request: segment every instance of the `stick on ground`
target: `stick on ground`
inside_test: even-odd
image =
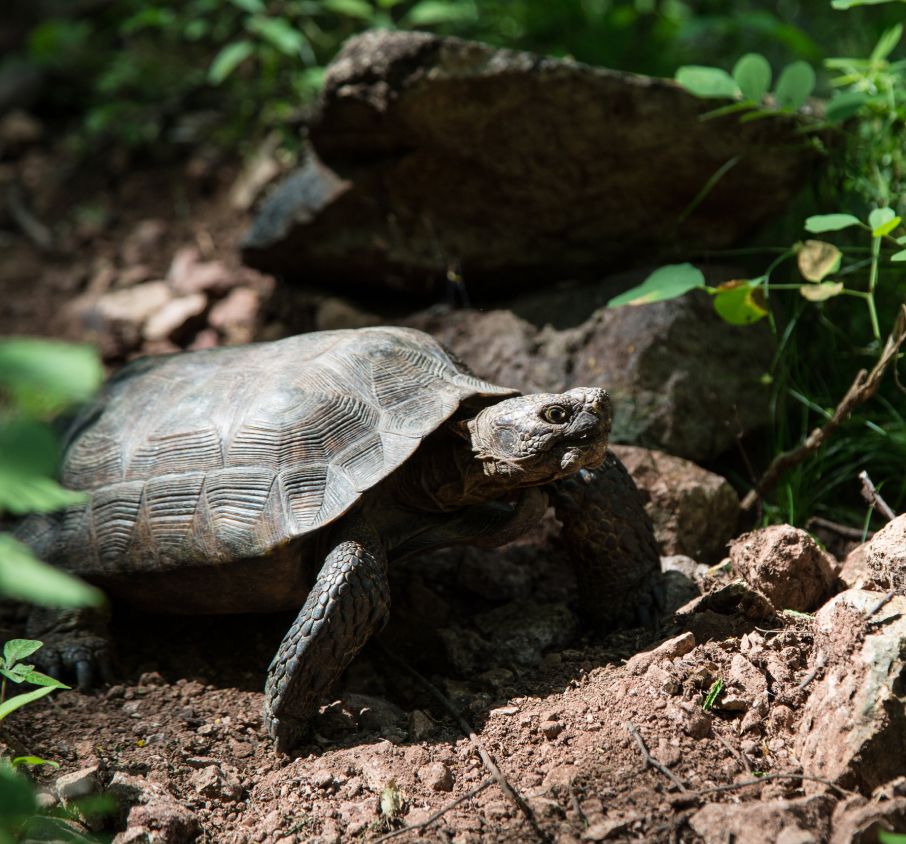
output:
[[[636,742],[643,757],[646,766],[652,767],[659,771],[665,776],[678,788],[685,793],[689,790],[682,781],[665,766],[652,756],[644,742],[638,730],[634,724],[627,722],[626,727],[630,734]]]
[[[861,493],[863,498],[888,521],[891,521],[897,516],[892,509],[881,496],[877,489],[871,480],[867,472],[863,470],[858,476],[861,483]]]

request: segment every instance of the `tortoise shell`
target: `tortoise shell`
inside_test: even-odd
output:
[[[44,552],[46,558],[84,575],[116,575],[213,565],[265,557],[287,543],[335,522],[369,491],[412,456],[422,441],[469,399],[497,400],[517,393],[473,377],[430,336],[409,328],[371,328],[313,333],[272,342],[141,359],[129,364],[110,380],[98,399],[78,416],[67,436],[62,476],[65,487],[90,492],[89,504],[67,510]]]

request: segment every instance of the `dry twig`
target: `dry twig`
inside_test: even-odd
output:
[[[842,524],[817,516],[813,516],[808,519],[805,529],[810,530],[814,527],[819,527],[833,532],[842,537],[862,542],[872,538],[874,532]]]
[[[903,305],[877,362],[870,372],[863,369],[859,371],[848,390],[835,409],[830,419],[821,428],[815,428],[801,444],[776,456],[754,488],[746,495],[741,504],[743,511],[750,511],[776,484],[787,471],[800,463],[820,448],[857,406],[865,402],[875,394],[888,367],[896,358],[901,345],[906,341],[906,305]]]
[[[824,651],[819,651],[813,668],[799,684],[797,688],[800,691],[804,690],[817,676],[826,663],[826,657]]]
[[[868,475],[867,471],[863,470],[858,476],[861,483],[861,493],[863,498],[888,521],[892,521],[896,516],[893,510],[882,497]]]
[[[636,742],[642,755],[646,766],[652,767],[659,771],[665,776],[678,788],[685,793],[689,790],[678,777],[664,765],[652,756],[644,742],[638,730],[633,723],[627,722],[626,727],[630,734]]]
[[[538,840],[546,842],[550,841],[550,837],[541,827],[531,808],[523,797],[508,781],[491,755],[480,741],[472,728],[455,707],[441,691],[415,669],[390,651],[380,643],[378,643],[383,655],[396,665],[416,678],[453,717],[476,751],[485,767],[506,796],[515,803],[535,833]]]
[[[486,788],[495,782],[494,777],[488,777],[479,785],[445,805],[422,821],[409,825],[385,834],[376,839],[374,844],[378,844],[409,832],[426,828],[445,814],[460,804],[476,796]]]
[[[677,795],[673,800],[679,800],[680,798],[697,799],[708,794],[731,791],[750,786],[761,784],[766,781],[778,779],[791,779],[818,782],[836,791],[842,798],[855,793],[842,788],[829,780],[814,776],[790,773],[772,773],[762,775],[754,779],[707,788],[694,791],[690,791],[683,795]]]

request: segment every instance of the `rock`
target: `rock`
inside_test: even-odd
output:
[[[418,768],[417,775],[418,779],[428,787],[434,791],[441,792],[448,792],[452,791],[454,784],[454,779],[450,770],[447,765],[441,762],[434,762]]]
[[[152,281],[129,288],[118,289],[102,295],[96,302],[93,310],[105,321],[116,323],[127,323],[138,326],[142,325],[146,320],[170,301],[174,295],[165,281]]]
[[[225,800],[229,801],[239,799],[243,790],[235,773],[229,766],[221,765],[209,765],[194,772],[189,779],[189,785],[199,794],[205,797]]]
[[[733,445],[738,434],[764,425],[768,419],[768,392],[758,379],[769,365],[774,344],[766,328],[729,326],[715,314],[708,296],[692,294],[670,301],[617,309],[599,308],[579,326],[568,330],[538,329],[508,311],[427,311],[407,319],[405,324],[431,332],[479,376],[527,392],[560,392],[578,384],[605,384],[614,401],[613,442],[638,444],[695,461],[712,459]],[[677,483],[680,493],[659,492],[651,507],[666,501],[677,519],[690,516],[700,505],[705,511],[686,529],[676,526],[677,544],[715,557],[733,529],[734,496],[725,481],[662,457],[651,458],[666,474],[665,483]],[[704,518],[715,518],[712,537],[700,526]],[[674,516],[672,511],[662,521],[666,530]],[[697,484],[703,488],[698,494],[691,491]]]
[[[865,547],[865,563],[870,586],[865,587],[888,591],[893,591],[900,595],[906,595],[906,513],[892,520],[874,535]]]
[[[625,669],[628,674],[635,675],[644,674],[648,667],[665,659],[671,659],[682,656],[690,652],[696,645],[695,636],[690,632],[685,632],[662,643],[653,650],[636,654],[626,662]]]
[[[829,832],[829,820],[834,801],[828,796],[821,795],[787,800],[776,800],[761,802],[747,802],[738,804],[722,803],[709,803],[692,815],[688,822],[693,831],[707,844],[724,844],[730,839],[736,844],[763,844],[769,842],[785,841],[789,844],[817,844],[826,840]],[[804,832],[811,837],[804,838],[800,835]]]
[[[187,246],[179,249],[172,259],[166,278],[177,293],[184,295],[199,293],[210,293],[220,295],[225,293],[242,282],[244,273],[231,271],[219,261],[204,261],[198,248],[194,246]]]
[[[416,709],[411,712],[409,716],[408,729],[410,738],[414,741],[418,742],[423,741],[431,736],[434,731],[434,723],[430,717],[422,710]]]
[[[249,342],[252,338],[253,331],[258,317],[259,301],[259,294],[253,289],[246,287],[237,287],[229,292],[226,297],[212,306],[208,316],[209,324],[223,333],[229,341],[234,343]]]
[[[789,609],[804,612],[812,611],[822,604],[833,592],[836,579],[834,561],[826,552],[822,551],[805,531],[788,525],[775,525],[741,535],[731,546],[729,554],[733,570],[766,596],[777,609]]]
[[[182,805],[169,794],[164,793],[153,797],[145,804],[134,806],[127,816],[126,836],[133,830],[148,830],[149,840],[159,844],[183,844],[194,840],[200,829],[198,820],[194,813]],[[137,838],[124,838],[124,841],[143,841],[147,839]]]
[[[821,672],[809,686],[810,693],[804,706],[795,745],[795,753],[805,773],[830,780],[849,788],[872,789],[901,774],[906,751],[906,597],[895,596],[870,618],[866,617],[884,597],[882,593],[862,590],[846,590],[824,605],[815,616],[815,642],[812,669],[820,658],[824,663]]]
[[[448,276],[459,269],[469,284],[490,291],[598,273],[601,267],[671,252],[679,244],[699,250],[728,245],[781,209],[807,179],[815,154],[805,145],[793,143],[799,119],[782,116],[740,125],[735,115],[703,122],[699,117],[714,104],[695,98],[670,81],[638,76],[426,33],[375,30],[350,39],[328,68],[320,111],[309,132],[315,152],[265,202],[242,246],[248,264],[290,278],[375,289],[382,287],[424,295],[449,285]],[[737,156],[739,160],[687,217],[684,212],[718,169]],[[665,225],[651,226],[652,202]]]
[[[838,575],[840,581],[846,588],[855,589],[870,589],[872,584],[872,576],[868,568],[868,559],[867,555],[868,543],[864,543],[854,548],[846,555]]]
[[[727,673],[725,687],[717,706],[720,710],[741,711],[758,708],[766,711],[768,703],[768,684],[764,674],[760,671],[742,654],[737,653],[732,656],[730,667]]]
[[[170,300],[148,319],[143,328],[143,335],[147,341],[161,340],[175,337],[191,321],[202,314],[207,306],[207,297],[201,293],[195,293],[185,296]]]
[[[555,739],[564,730],[564,726],[556,720],[544,720],[539,725],[539,730],[544,737],[549,740]]]
[[[739,512],[739,498],[732,486],[723,477],[703,469],[691,462],[659,451],[629,446],[613,445],[612,450],[624,464],[646,500],[645,508],[652,520],[660,551],[663,556],[682,554],[706,564],[714,564],[722,558],[727,544],[735,534]]]
[[[71,773],[62,775],[57,778],[55,785],[57,795],[62,802],[68,803],[74,800],[94,794],[98,791],[98,766],[94,765]]]
[[[672,555],[661,558],[662,580],[665,592],[664,607],[665,612],[674,612],[681,607],[699,596],[707,585],[705,580],[708,574],[709,567],[694,560],[684,555]]]

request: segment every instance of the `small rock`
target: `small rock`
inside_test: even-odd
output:
[[[120,322],[141,325],[153,314],[163,307],[174,296],[165,281],[151,281],[134,287],[115,290],[104,294],[95,302],[94,311],[104,319],[115,323]]]
[[[582,835],[582,840],[587,841],[603,841],[621,834],[627,832],[630,826],[638,818],[635,816],[628,818],[603,821],[599,821],[589,826]]]
[[[192,319],[202,314],[207,305],[207,297],[202,293],[196,293],[170,300],[146,320],[143,330],[143,336],[150,341],[161,340],[171,338],[175,335]]]
[[[329,770],[322,770],[315,773],[312,781],[315,787],[323,791],[333,790],[336,783],[334,776]]]
[[[879,838],[878,833],[880,829],[906,832],[906,781],[902,776],[892,783],[875,790],[870,799],[860,795],[854,795],[838,803],[833,814],[830,844],[877,844]],[[897,793],[897,783],[900,787],[902,793]]]
[[[179,804],[170,794],[161,794],[151,798],[147,804],[135,806],[129,812],[126,825],[127,830],[135,828],[149,830],[151,834],[150,840],[158,844],[184,844],[194,840],[199,831],[198,819],[190,810]],[[145,841],[142,837],[136,841]]]
[[[156,671],[143,672],[139,677],[138,682],[139,688],[146,687],[157,687],[165,685],[166,682],[160,673]]]
[[[57,795],[64,803],[96,793],[98,786],[97,776],[98,766],[87,767],[75,772],[63,775],[57,778],[55,785]]]
[[[896,517],[875,534],[868,543],[865,551],[866,559],[866,567],[871,585],[867,587],[883,591],[893,591],[900,595],[906,595],[906,513]]]
[[[428,787],[437,792],[448,792],[453,790],[454,780],[452,773],[446,764],[439,762],[433,762],[418,769],[417,774],[418,779]]]
[[[539,726],[539,731],[549,740],[555,739],[564,730],[564,726],[557,721],[548,720],[540,722]]]
[[[182,247],[175,255],[168,271],[167,277],[175,292],[184,295],[207,293],[222,295],[242,282],[242,273],[231,271],[219,261],[203,261],[197,247]]]
[[[360,729],[378,732],[382,734],[398,729],[407,720],[405,712],[399,707],[388,700],[374,696],[358,694],[346,694],[343,699],[344,703],[356,716],[357,722]]]
[[[625,665],[625,669],[628,674],[637,675],[644,674],[650,665],[657,663],[664,659],[671,659],[682,656],[690,652],[696,645],[694,634],[690,632],[685,632],[658,645],[655,649],[637,654],[630,658]]]
[[[814,610],[832,594],[836,578],[834,561],[828,554],[820,549],[807,532],[789,525],[776,525],[741,535],[730,547],[730,557],[733,570],[766,596],[776,608],[807,612]]]
[[[717,705],[719,709],[742,711],[752,708],[757,705],[766,706],[767,702],[768,688],[766,677],[742,654],[738,653],[733,655],[726,679],[725,691]]]
[[[208,316],[209,325],[221,331],[232,342],[243,342],[251,339],[251,335],[258,316],[259,302],[259,294],[253,289],[246,287],[237,287],[229,292],[226,297],[212,306]]]

